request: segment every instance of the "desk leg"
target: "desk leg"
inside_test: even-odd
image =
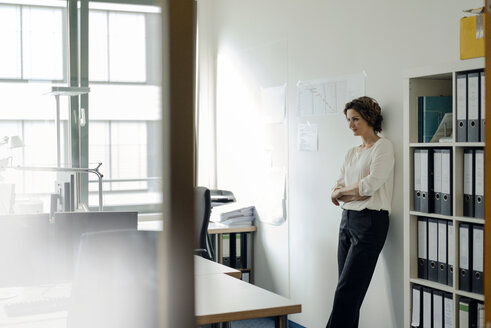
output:
[[[251,252],[250,253],[251,264],[250,279],[250,283],[253,284],[254,284],[254,242],[253,233],[251,232],[249,233],[251,246],[250,247]]]
[[[223,233],[222,235],[221,233],[217,235],[218,241],[218,263],[223,264]]]
[[[230,233],[229,236],[229,248],[230,264],[229,266],[233,268],[237,268],[237,264],[236,262],[237,258],[236,245],[237,241],[236,240],[236,233]]]
[[[211,243],[210,247],[214,248],[213,249],[212,251],[214,256],[212,260],[216,262],[218,262],[218,256],[219,258],[218,252],[218,248],[216,234],[209,234],[210,239]]]
[[[287,328],[288,326],[288,324],[287,315],[281,315],[283,316],[279,316],[275,317],[275,328]]]

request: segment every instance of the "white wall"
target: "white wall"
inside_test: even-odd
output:
[[[255,123],[258,113],[254,90],[249,87],[258,81],[273,84],[287,82],[287,114],[285,143],[288,147],[284,161],[280,158],[279,163],[288,166],[288,214],[286,224],[276,227],[259,223],[256,241],[256,284],[290,297],[302,303],[302,313],[289,318],[306,327],[324,327],[329,316],[337,280],[337,235],[341,210],[330,203],[330,188],[337,176],[346,150],[360,142],[349,132],[343,115],[307,118],[319,126],[319,151],[311,153],[297,151],[296,125],[307,121],[296,116],[296,81],[367,72],[366,93],[380,101],[384,115],[384,135],[394,143],[396,153],[395,183],[391,224],[387,241],[362,308],[360,327],[403,327],[403,294],[402,135],[402,76],[406,69],[459,60],[458,37],[462,9],[480,7],[483,1],[471,0],[396,1],[390,0],[363,1],[319,0],[200,0],[199,4],[211,6],[210,15],[200,18],[212,22],[214,34],[209,37],[215,42],[218,66],[217,81],[217,187],[231,189],[244,199],[254,192],[254,169],[257,165],[257,148],[261,143],[258,132],[261,126]],[[259,50],[269,51],[270,66],[264,67],[253,61],[240,59]],[[223,57],[230,62],[223,73]],[[277,141],[273,148],[279,151],[282,143]],[[266,76],[256,77],[262,70]]]

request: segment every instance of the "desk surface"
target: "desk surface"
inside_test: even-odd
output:
[[[211,234],[217,234],[232,233],[249,232],[253,232],[257,231],[257,227],[255,226],[238,226],[224,227],[215,225],[213,222],[210,222],[208,228],[208,233]]]
[[[209,223],[208,232],[211,234],[232,233],[249,232],[253,232],[257,231],[257,226],[236,226],[228,227],[218,226],[211,222]],[[163,221],[159,220],[149,220],[147,221],[138,221],[138,230],[149,231],[163,231]]]
[[[196,293],[195,301],[197,322],[199,325],[222,322],[274,316],[278,316],[301,312],[301,304],[296,303],[286,298],[263,289],[256,286],[223,274],[216,275],[195,275],[195,282]]]
[[[194,263],[195,267],[194,270],[196,275],[225,274],[231,276],[238,279],[241,279],[241,272],[238,270],[218,263],[213,261],[208,260],[202,257],[194,255]]]

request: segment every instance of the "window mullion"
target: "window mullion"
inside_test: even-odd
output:
[[[89,17],[88,0],[82,0],[80,8],[80,41],[79,45],[80,53],[80,83],[81,87],[89,87],[89,69],[88,65],[89,47],[88,43],[89,27]],[[79,145],[80,167],[89,167],[89,155],[88,151],[89,137],[89,94],[84,94],[80,96],[81,104],[81,110],[85,110],[85,124],[79,124],[79,135],[80,141]],[[88,195],[89,191],[88,184],[88,174],[82,174],[82,178],[80,190],[84,202],[88,205]]]

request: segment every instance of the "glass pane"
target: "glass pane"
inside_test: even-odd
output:
[[[104,179],[110,179],[110,150],[109,127],[109,122],[102,122],[92,121],[89,127],[89,167],[95,167],[97,163],[103,163],[99,170],[104,176]],[[98,185],[95,183],[89,183],[89,191],[98,191]],[[104,188],[107,189],[107,184]]]
[[[0,78],[21,78],[21,64],[20,57],[21,59],[20,19],[20,6],[0,5],[0,43],[2,46],[0,53]]]
[[[108,30],[107,32],[108,21],[107,12],[103,11],[89,11],[89,59],[90,57],[89,66],[89,77],[91,81],[108,81]]]
[[[111,81],[120,82],[146,82],[146,50],[145,15],[137,13],[109,12],[109,57],[110,61],[109,66],[110,68],[109,77]]]
[[[62,80],[64,63],[63,52],[63,9],[59,8],[49,8],[24,6],[22,9],[22,27],[23,49],[23,56],[24,78],[29,79],[54,80]]]
[[[137,5],[122,9],[106,2],[104,8],[94,8],[89,15],[91,27],[89,45],[98,44],[99,49],[93,51],[89,48],[89,65],[93,64],[88,80],[100,82],[90,84],[89,105],[89,163],[92,168],[96,162],[102,162],[104,207],[117,210],[119,206],[132,207],[144,212],[161,205],[161,144],[160,131],[161,105],[160,68],[161,63],[160,46],[160,15],[155,12],[140,12]],[[95,209],[98,205],[97,180],[89,175],[89,207]],[[151,71],[147,72],[147,67],[151,67]],[[105,20],[107,16],[107,26]]]
[[[22,123],[11,120],[0,121],[0,160],[2,164],[11,165],[18,165],[21,160],[22,162],[22,154],[21,149],[17,148],[11,149],[4,143],[8,140],[3,140],[4,137],[18,136],[22,136]],[[0,175],[0,181],[4,176],[4,175]],[[2,160],[6,159],[6,163]],[[1,168],[0,173],[1,174]]]
[[[146,123],[142,122],[115,122],[111,124],[111,153],[112,151],[111,165],[112,179],[145,179],[147,176],[147,138]],[[112,190],[138,190],[147,188],[147,182],[127,181],[129,182],[116,182],[112,183]]]
[[[56,134],[53,122],[45,121],[28,121],[24,123],[24,154],[25,159],[24,166],[47,166],[51,167],[56,166],[56,148],[53,142],[56,138]],[[50,193],[54,192],[54,182],[56,179],[56,173],[39,171],[29,172],[25,171],[25,179],[30,182],[25,184],[25,193]]]
[[[161,98],[160,87],[153,85],[111,84],[92,84],[90,87],[90,117],[94,120],[160,120],[160,108]]]

